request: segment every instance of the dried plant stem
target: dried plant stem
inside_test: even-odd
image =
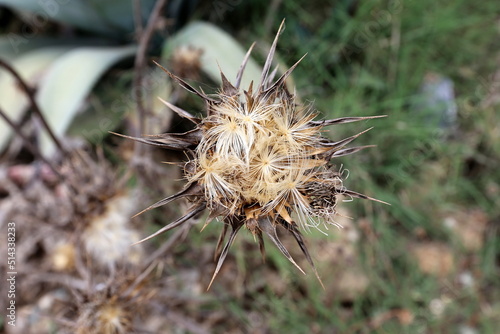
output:
[[[181,314],[171,310],[169,310],[165,315],[168,319],[176,324],[180,327],[184,328],[190,332],[197,334],[206,334],[210,333],[208,330],[196,323],[192,320],[186,317],[185,317]]]
[[[55,273],[38,273],[35,275],[33,275],[27,278],[28,282],[35,284],[46,283],[57,284],[69,287],[78,291],[83,291],[87,289],[87,283],[83,280],[77,278],[73,276],[67,274]]]
[[[55,135],[51,128],[45,119],[34,97],[34,91],[25,81],[13,67],[4,60],[0,59],[0,66],[4,68],[15,77],[18,82],[23,90],[26,94],[29,100],[32,107],[33,112],[38,116],[49,135],[55,144],[62,154],[68,153],[62,144]]]
[[[133,0],[133,11],[134,11],[133,15],[136,37],[139,39],[143,32],[142,12],[141,9],[141,0]]]
[[[146,112],[141,94],[140,88],[143,80],[143,72],[146,65],[145,59],[148,45],[155,30],[155,26],[156,22],[160,16],[162,10],[166,4],[167,0],[158,0],[155,5],[148,20],[147,26],[143,29],[139,14],[137,14],[136,20],[136,28],[138,32],[137,36],[139,44],[135,60],[134,67],[133,92],[137,105],[139,116],[139,132],[142,133],[145,131],[145,120]]]
[[[0,115],[5,122],[9,124],[13,128],[23,141],[27,149],[38,159],[45,163],[54,173],[61,181],[65,179],[57,170],[53,164],[42,156],[38,149],[31,142],[29,138],[24,135],[20,127],[11,120],[0,107]]]
[[[134,281],[127,289],[123,294],[123,296],[128,297],[132,294],[132,293],[137,287],[153,270],[156,266],[156,264],[151,264],[151,265],[142,271],[142,273],[138,275]]]
[[[34,91],[13,67],[4,60],[0,59],[0,67],[4,68],[15,77],[21,87],[26,94],[30,102],[33,111],[38,117],[42,123],[43,126],[63,156],[69,157],[69,152],[55,135],[45,118],[34,96]],[[34,146],[26,136],[22,132],[20,127],[10,120],[4,111],[0,110],[0,113],[2,117],[16,132],[22,139],[28,150],[30,150],[35,157],[47,164],[59,179],[61,182],[65,182],[68,186],[70,191],[77,195],[78,191],[74,185],[69,182],[66,182],[66,178],[56,170],[55,166],[44,157],[40,152],[38,148]],[[72,161],[71,163],[75,170],[79,171]],[[79,152],[75,151],[77,155],[81,156]]]

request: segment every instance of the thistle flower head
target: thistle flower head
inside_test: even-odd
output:
[[[112,267],[121,264],[134,264],[139,262],[143,256],[143,251],[142,247],[131,247],[131,244],[137,241],[141,238],[139,233],[129,224],[129,218],[134,206],[132,202],[132,197],[128,194],[120,194],[110,199],[106,202],[101,215],[92,217],[88,222],[81,234],[82,243],[86,252],[92,256],[98,264],[104,267]]]
[[[278,38],[283,27],[282,23],[266,60],[259,84],[254,88],[252,83],[246,90],[240,89],[240,82],[252,48],[247,52],[233,86],[221,72],[222,87],[216,96],[208,96],[162,67],[169,76],[187,90],[202,98],[206,105],[206,117],[198,118],[182,109],[164,101],[176,113],[194,123],[195,129],[181,134],[162,134],[153,139],[131,138],[145,143],[170,149],[186,151],[190,159],[184,167],[187,184],[182,191],[152,205],[144,211],[166,204],[182,197],[187,198],[194,204],[187,214],[166,226],[145,240],[178,226],[205,209],[211,211],[207,221],[219,216],[224,223],[216,252],[218,263],[213,277],[217,274],[238,231],[245,225],[257,238],[262,252],[264,248],[263,234],[267,236],[291,262],[297,266],[287,250],[278,238],[276,230],[277,226],[283,227],[293,235],[317,275],[314,265],[299,230],[317,225],[318,219],[331,222],[336,213],[337,196],[341,195],[375,200],[344,188],[340,173],[334,171],[330,159],[356,152],[366,147],[344,148],[364,132],[336,142],[322,136],[323,128],[331,125],[358,121],[380,117],[348,117],[330,120],[314,121],[316,113],[298,104],[285,85],[286,80],[300,60],[275,81],[275,71],[269,73]],[[228,241],[222,246],[229,227],[231,231]]]
[[[124,307],[115,301],[109,301],[109,302],[101,304],[87,306],[87,308],[81,311],[80,316],[77,321],[77,326],[76,333],[79,334],[95,333],[112,334],[121,334],[130,333],[131,327],[132,312],[123,308]]]
[[[147,312],[146,308],[151,297],[155,295],[155,291],[148,278],[149,268],[142,273],[132,278],[128,271],[119,271],[113,279],[93,285],[89,284],[88,288],[84,290],[79,290],[73,289],[72,292],[75,298],[71,299],[66,307],[67,312],[64,319],[67,327],[72,333],[81,334],[101,333],[104,334],[116,334],[135,333],[140,332],[135,328],[134,319],[135,315],[143,316]]]

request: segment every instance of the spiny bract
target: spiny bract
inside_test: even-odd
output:
[[[334,142],[320,135],[324,126],[359,121],[384,116],[362,117],[349,117],[320,121],[313,120],[317,114],[309,109],[296,104],[294,97],[285,86],[285,81],[300,60],[273,83],[276,70],[269,73],[279,34],[283,27],[282,23],[266,60],[259,85],[254,90],[251,83],[247,91],[240,92],[240,82],[253,45],[245,56],[233,86],[221,72],[222,88],[213,99],[163,68],[165,72],[187,90],[201,97],[206,103],[206,117],[201,119],[167,102],[162,101],[178,114],[194,123],[196,128],[185,133],[175,134],[168,133],[146,138],[132,138],[141,142],[174,150],[183,150],[191,159],[183,166],[187,183],[183,190],[150,206],[145,211],[160,206],[185,196],[193,205],[187,214],[166,226],[144,240],[148,239],[182,224],[207,208],[210,212],[207,223],[220,216],[224,223],[216,250],[217,265],[212,281],[220,269],[237,233],[244,225],[258,238],[262,254],[264,250],[263,234],[267,235],[285,256],[298,267],[277,236],[276,226],[282,226],[294,236],[304,254],[318,276],[299,229],[318,225],[318,221],[333,223],[338,195],[375,200],[364,195],[345,189],[342,184],[341,174],[328,163],[333,158],[356,152],[368,146],[345,148],[345,146],[367,130],[348,138]],[[232,230],[228,242],[222,247],[229,226]]]

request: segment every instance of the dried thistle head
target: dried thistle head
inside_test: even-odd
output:
[[[201,61],[200,61],[203,51],[200,49],[195,48],[191,46],[182,46],[174,50],[171,60],[172,67],[177,75],[181,77],[196,80],[198,79],[200,75],[201,65]]]
[[[364,120],[384,116],[362,117],[347,117],[331,120],[313,121],[317,113],[296,103],[294,95],[288,91],[285,82],[300,60],[274,82],[276,70],[269,73],[278,38],[283,27],[282,23],[266,60],[259,84],[254,88],[251,83],[247,90],[240,90],[241,79],[252,48],[247,52],[233,86],[222,72],[222,88],[213,98],[194,88],[162,67],[169,76],[187,90],[202,98],[206,105],[206,118],[197,118],[188,112],[165,101],[163,102],[178,114],[194,123],[195,128],[185,133],[169,133],[143,138],[127,137],[138,141],[172,150],[184,150],[191,159],[183,165],[187,184],[183,190],[152,205],[142,212],[158,207],[185,196],[193,205],[188,213],[151,235],[146,240],[180,225],[206,209],[210,212],[206,224],[218,216],[224,223],[216,251],[218,262],[213,278],[217,274],[238,231],[245,225],[258,239],[260,248],[264,252],[263,234],[267,236],[292,263],[298,267],[287,250],[278,238],[276,227],[281,226],[293,235],[317,275],[314,265],[305,245],[299,229],[318,226],[318,221],[332,223],[336,212],[337,196],[344,196],[373,199],[343,187],[341,174],[333,169],[330,159],[357,152],[367,146],[345,148],[349,143],[368,130],[335,142],[322,136],[322,129],[327,126]],[[231,231],[228,241],[222,246],[229,227]]]
[[[131,310],[124,308],[122,304],[112,298],[111,300],[107,300],[101,304],[95,303],[89,303],[81,312],[76,324],[76,334],[82,334],[98,333],[109,334],[121,334],[130,333],[132,326],[132,314]]]
[[[30,259],[30,254],[37,252],[49,254],[51,258],[46,261],[51,270],[69,272],[74,269],[74,255],[80,248],[99,265],[109,268],[120,265],[133,265],[141,260],[143,253],[142,247],[131,247],[132,243],[138,241],[141,237],[138,231],[131,225],[130,216],[135,209],[133,195],[124,191],[123,184],[104,157],[98,154],[97,159],[83,149],[77,149],[69,152],[55,167],[61,179],[46,165],[15,165],[0,171],[0,192],[5,191],[9,196],[0,204],[0,215],[5,215],[6,220],[19,222],[18,240],[25,250],[17,256],[36,268],[41,268],[42,261]],[[38,245],[42,245],[42,250],[37,250]]]
[[[104,267],[112,267],[116,265],[133,265],[139,263],[143,257],[144,253],[142,247],[132,247],[131,244],[140,240],[141,237],[139,233],[130,223],[130,215],[133,211],[134,205],[131,194],[119,194],[106,201],[102,214],[95,216],[89,217],[86,225],[81,234],[82,245],[88,254],[100,265]]]
[[[65,322],[64,323],[72,333],[83,334],[99,333],[108,334],[117,334],[134,333],[139,332],[136,328],[135,320],[147,313],[146,309],[151,299],[157,292],[151,283],[149,276],[150,271],[154,267],[150,267],[140,274],[128,271],[119,271],[116,276],[109,279],[105,282],[101,282],[82,291],[77,289],[71,289],[74,296],[66,306]],[[89,276],[91,280],[97,277]]]

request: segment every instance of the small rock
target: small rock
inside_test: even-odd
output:
[[[411,247],[411,253],[415,258],[421,271],[427,274],[434,275],[442,278],[451,273],[454,268],[454,258],[452,250],[449,246],[443,243],[433,242],[424,242],[416,244]]]

